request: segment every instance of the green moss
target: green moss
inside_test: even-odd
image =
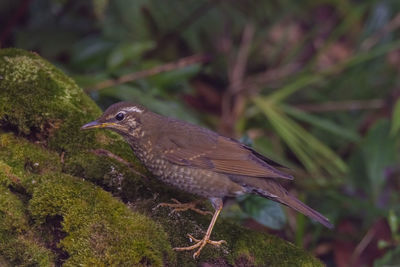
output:
[[[27,212],[22,202],[6,189],[7,193],[1,192],[1,196],[11,195],[13,202],[8,198],[0,200],[4,207],[14,207],[14,217],[6,217],[0,225],[0,229],[8,229],[2,236],[13,243],[14,251],[5,253],[16,255],[13,261],[28,262],[17,257],[22,250],[34,253],[39,252],[32,241],[22,239],[10,238],[8,233],[25,231],[31,227],[26,223],[29,217],[34,220],[40,225],[45,223],[47,219],[59,215],[63,221],[61,230],[67,234],[65,238],[59,241],[59,246],[70,255],[66,262],[73,266],[78,263],[97,264],[120,264],[130,262],[137,264],[142,263],[149,263],[155,266],[162,266],[164,257],[170,262],[174,262],[166,235],[161,227],[145,216],[132,212],[120,202],[103,190],[91,184],[62,173],[61,161],[58,154],[47,150],[38,144],[31,143],[10,133],[1,133],[0,138],[0,181],[5,185],[17,186],[22,185],[33,196],[30,200],[30,213]],[[104,166],[98,173],[106,182],[108,174],[110,182],[115,179],[106,169],[112,169],[116,172],[129,176],[125,166],[121,166],[109,159],[90,154],[90,157],[84,156],[79,160],[85,163],[84,168],[88,170],[90,166]],[[88,176],[94,177],[89,170]],[[43,236],[43,241],[49,238]],[[14,258],[10,254],[8,258]]]
[[[44,173],[50,171],[61,171],[61,161],[59,157],[59,154],[48,150],[39,144],[30,142],[23,138],[20,138],[11,133],[0,133],[0,158],[4,158],[8,165],[21,171],[24,171],[36,174]]]
[[[6,187],[10,185],[19,183],[20,181],[21,180],[17,176],[12,173],[12,168],[8,165],[2,161],[0,161],[0,186],[4,186]]]
[[[211,236],[212,240],[225,240],[227,243],[218,248],[209,245],[205,247],[200,255],[199,261],[226,265],[243,266],[323,266],[323,264],[308,253],[290,243],[272,235],[265,234],[247,229],[219,217]],[[171,209],[165,208],[161,208],[153,210],[153,217],[157,219],[165,228],[170,233],[170,240],[174,247],[183,247],[193,245],[186,234],[191,234],[198,239],[203,236],[211,220],[211,216],[203,216],[190,211],[177,214],[169,214]],[[193,260],[192,256],[194,251],[182,252],[177,254],[178,262],[183,266],[197,266],[197,262]],[[213,208],[204,206],[200,208],[207,211]]]
[[[44,266],[53,266],[53,256],[51,252],[39,243],[28,222],[28,217],[26,213],[26,207],[22,201],[17,196],[4,186],[0,186],[0,254],[10,265],[17,266],[31,266],[35,265]]]
[[[167,236],[161,227],[145,216],[131,212],[120,202],[115,199],[108,193],[97,187],[68,175],[49,175],[48,179],[35,188],[33,196],[30,202],[30,210],[37,223],[43,223],[47,217],[59,215],[63,218],[62,229],[68,234],[60,243],[61,247],[68,252],[69,256],[66,265],[75,266],[79,264],[110,265],[122,265],[128,263],[135,266],[148,264],[154,266],[162,266],[164,255],[171,261],[171,248],[167,240]]]
[[[12,193],[4,186],[0,186],[0,214],[1,212],[0,225],[1,229],[7,231],[20,233],[28,229],[27,218],[25,214],[25,208],[22,202]]]
[[[51,147],[60,151],[68,151],[80,146],[85,147],[88,143],[92,143],[92,135],[78,133],[80,126],[101,114],[100,110],[80,88],[76,85],[74,81],[36,54],[17,49],[2,49],[0,53],[0,103],[1,101],[0,112],[1,123],[15,129],[20,133],[39,140],[46,140]]]
[[[307,253],[291,244],[273,236],[265,235],[252,231],[246,231],[241,230],[233,232],[231,231],[230,236],[233,240],[231,242],[231,251],[234,251],[231,260],[233,262],[240,260],[246,260],[256,266],[323,266],[320,262]]]

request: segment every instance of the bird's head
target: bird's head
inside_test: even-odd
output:
[[[135,104],[127,102],[120,102],[110,106],[102,115],[101,117],[94,121],[90,122],[86,124],[81,127],[82,130],[97,128],[107,128],[117,132],[124,136],[127,135],[133,135],[138,132],[141,127],[142,122],[141,118],[148,110],[142,106]]]

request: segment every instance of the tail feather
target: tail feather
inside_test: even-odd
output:
[[[330,229],[332,229],[334,226],[328,219],[318,212],[314,210],[296,198],[288,194],[285,198],[280,200],[281,203],[286,205],[307,216],[317,221],[326,227]]]
[[[231,176],[232,180],[242,185],[246,188],[248,193],[253,193],[283,204],[290,207],[303,214],[317,221],[328,228],[332,229],[334,227],[327,218],[322,215],[316,211],[309,207],[293,196],[288,193],[286,189],[273,179],[263,179],[252,177]]]

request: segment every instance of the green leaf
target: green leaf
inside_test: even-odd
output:
[[[73,45],[72,50],[71,64],[75,69],[80,70],[87,72],[93,70],[98,70],[102,69],[108,55],[112,48],[115,44],[112,42],[103,39],[97,36],[89,36],[79,41]]]
[[[109,4],[109,0],[92,0],[93,10],[96,17],[100,19],[104,17],[105,11]]]
[[[308,123],[336,135],[346,139],[350,141],[357,142],[361,139],[357,132],[349,130],[328,120],[319,117],[305,112],[296,108],[286,105],[282,105],[283,110],[288,114],[297,119]]]
[[[271,200],[266,199],[258,196],[253,195],[249,195],[243,200],[239,202],[240,206],[245,213],[258,222],[272,229],[278,230],[283,228],[286,223],[286,216],[280,204]]]
[[[149,82],[150,82],[155,86],[161,88],[163,88],[167,86],[176,85],[180,83],[186,83],[192,78],[200,72],[201,68],[202,67],[198,64],[192,64],[194,65],[187,66],[183,68],[173,70],[149,77]]]
[[[347,171],[347,166],[337,154],[308,132],[301,126],[283,113],[281,106],[276,105],[275,102],[269,100],[268,98],[257,97],[252,99],[256,105],[269,120],[272,125],[280,136],[292,150],[310,173],[317,174],[321,174],[324,170],[333,176],[337,176]]]
[[[125,63],[129,61],[135,60],[139,60],[142,54],[147,51],[151,49],[155,46],[154,42],[146,41],[132,43],[122,43],[115,47],[112,51],[108,57],[107,61],[107,65],[108,69],[112,70],[117,68],[121,66]]]
[[[400,246],[398,246],[393,249],[394,250],[389,250],[383,257],[375,261],[373,266],[375,267],[394,266],[398,266],[398,265],[400,261]]]
[[[396,135],[399,132],[400,128],[400,100],[397,100],[397,101],[393,110],[392,119],[392,124],[390,132],[390,134],[392,137]]]
[[[391,42],[391,43],[380,46],[379,47],[369,51],[359,53],[354,56],[349,58],[334,65],[328,69],[323,71],[319,73],[305,74],[302,75],[297,79],[293,82],[274,92],[268,96],[269,100],[276,103],[281,102],[285,99],[292,95],[296,92],[302,89],[307,88],[314,84],[322,82],[326,77],[339,72],[347,69],[354,66],[361,64],[383,55],[400,47],[400,41]]]
[[[390,124],[386,118],[377,122],[369,131],[365,139],[361,145],[362,149],[361,149],[366,168],[367,179],[369,182],[370,190],[373,200],[377,201],[385,183],[385,172],[386,168],[395,163],[397,153],[396,140],[389,136]]]
[[[388,216],[388,221],[393,237],[396,234],[399,228],[399,221],[397,215],[395,214],[394,210],[390,210]]]

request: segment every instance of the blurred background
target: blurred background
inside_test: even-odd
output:
[[[272,0],[267,1],[169,0],[94,0],[90,1],[68,0],[8,0],[0,2],[0,47],[17,47],[37,52],[72,77],[103,109],[114,102],[125,100],[138,102],[157,112],[210,128],[222,134],[239,139],[265,155],[289,167],[297,179],[285,186],[302,200],[331,219],[335,225],[333,232],[302,216],[275,203],[258,197],[240,198],[224,210],[223,216],[256,230],[275,234],[311,252],[329,266],[400,266],[400,175],[399,152],[400,120],[400,0],[357,1],[353,0],[322,0],[318,1]]]

